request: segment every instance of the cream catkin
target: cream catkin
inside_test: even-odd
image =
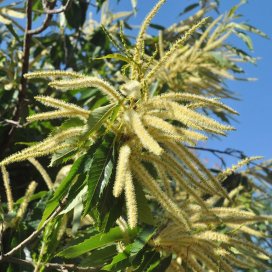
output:
[[[144,127],[139,116],[135,111],[131,110],[129,113],[129,117],[131,121],[131,125],[135,133],[138,137],[143,146],[144,147],[156,155],[160,155],[163,153],[163,149],[160,146],[147,131]]]
[[[106,81],[102,79],[94,77],[86,76],[87,77],[79,78],[80,79],[63,80],[53,81],[49,83],[49,86],[63,90],[67,90],[67,89],[71,90],[76,89],[91,87],[95,87],[99,89],[107,95],[108,95],[108,97],[114,101],[121,101],[123,98],[113,86],[112,86]]]
[[[189,39],[194,32],[207,21],[207,18],[204,18],[198,23],[193,26],[186,32],[184,36],[177,40],[170,49],[160,60],[145,77],[144,81],[147,82],[151,80],[156,73],[167,61],[176,50]]]
[[[28,161],[32,163],[32,165],[36,168],[43,178],[49,190],[51,190],[53,187],[53,183],[50,177],[44,168],[37,160],[33,158],[29,158]]]
[[[11,189],[10,185],[10,181],[9,174],[5,166],[3,165],[1,166],[2,176],[6,193],[8,208],[8,209],[10,213],[13,209],[13,207],[14,203]]]
[[[113,195],[116,197],[120,196],[125,186],[126,176],[127,178],[127,173],[129,165],[129,158],[131,153],[131,149],[129,145],[124,145],[120,148],[118,161],[116,169],[116,176],[114,185],[113,190]]]
[[[74,104],[70,103],[54,98],[47,96],[35,96],[35,99],[45,105],[48,106],[55,108],[69,111],[76,112],[79,114],[85,115],[89,115],[90,111],[84,109]]]
[[[32,122],[37,121],[54,119],[65,118],[74,118],[76,117],[81,119],[84,121],[86,121],[88,119],[89,115],[89,113],[79,113],[75,111],[57,110],[58,111],[53,111],[42,113],[36,114],[30,115],[32,116],[27,117],[27,122]]]
[[[28,79],[39,78],[46,78],[50,77],[54,78],[61,77],[75,78],[79,78],[84,77],[84,75],[79,73],[68,71],[55,70],[51,71],[38,71],[24,74],[24,77]]]
[[[148,27],[149,26],[152,19],[156,14],[160,8],[166,1],[167,0],[160,0],[149,13],[141,25],[141,27],[139,33],[137,37],[134,53],[134,62],[136,62],[138,64],[140,61],[141,54],[145,53],[144,52],[144,36]],[[134,79],[136,79],[136,75],[135,74],[136,70],[135,68],[137,67],[133,67],[131,78]]]
[[[16,215],[16,219],[14,220],[18,221],[21,220],[21,219],[24,215],[26,211],[28,204],[30,200],[30,198],[33,194],[38,184],[37,182],[33,181],[29,184],[29,185],[25,194],[23,201],[20,206],[18,210]]]
[[[136,227],[137,223],[138,212],[137,211],[137,204],[136,199],[135,190],[131,173],[131,172],[129,167],[126,172],[125,189],[125,193],[127,209],[128,221],[130,228],[132,228]]]
[[[166,195],[159,187],[156,182],[149,174],[143,166],[137,160],[133,160],[131,167],[132,167],[133,172],[138,178],[141,183],[147,187],[161,205],[171,216],[175,221],[181,223],[185,228],[185,229],[189,231],[191,227],[190,226],[190,222],[186,214],[182,212],[176,204],[169,198]]]

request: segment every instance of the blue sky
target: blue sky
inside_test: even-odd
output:
[[[229,133],[228,137],[221,137],[220,140],[212,139],[202,146],[223,150],[227,148],[232,148],[242,150],[249,156],[261,155],[268,159],[272,158],[272,77],[272,45],[271,40],[264,39],[256,35],[252,35],[254,46],[253,56],[260,58],[256,66],[252,65],[245,65],[246,77],[253,77],[259,79],[254,82],[228,82],[229,88],[237,93],[242,101],[234,101],[228,100],[224,102],[236,109],[241,114],[237,118],[237,122],[232,122],[237,130],[233,132]],[[271,25],[272,17],[272,0],[250,0],[239,9],[241,14],[243,14],[243,19],[248,23],[257,27],[272,37],[272,29]],[[156,16],[152,22],[167,26],[181,19],[177,15],[181,12],[186,5],[196,2],[187,0],[168,0]],[[138,0],[138,12],[136,17],[131,21],[136,24],[139,24],[156,1],[154,0]],[[239,2],[234,0],[221,0],[221,12],[226,11]],[[115,10],[129,10],[131,1],[123,0],[118,7],[114,6]],[[236,162],[236,160],[226,157],[228,164]],[[236,44],[237,43],[246,49],[244,45],[235,40]],[[209,160],[215,159],[207,155]]]
[[[229,88],[237,93],[242,101],[226,101],[224,102],[236,109],[240,114],[237,119],[238,122],[233,123],[237,130],[234,132],[229,133],[228,137],[221,137],[220,140],[213,139],[202,145],[206,147],[224,150],[228,148],[240,149],[250,156],[261,155],[268,159],[272,158],[272,127],[270,119],[272,118],[272,75],[271,71],[272,51],[272,45],[271,40],[267,40],[255,35],[252,35],[254,46],[253,56],[260,58],[256,66],[250,65],[245,65],[246,77],[253,77],[259,79],[255,82],[228,82]],[[272,19],[272,0],[248,0],[248,3],[244,5],[239,9],[245,21],[257,27],[272,37],[272,29],[271,25]],[[161,25],[168,26],[181,19],[178,15],[184,7],[195,2],[194,0],[168,0],[153,20],[153,22]],[[136,25],[139,25],[148,12],[158,0],[138,0],[138,11],[135,17],[130,22]],[[115,5],[116,0],[110,0],[111,6],[115,11],[126,10],[131,10],[131,0],[121,0],[119,5]],[[239,2],[236,0],[221,0],[220,12],[224,12]],[[202,156],[209,159],[211,163],[215,162],[214,158],[207,155]],[[229,164],[236,162],[236,159],[226,158]],[[244,49],[246,49],[244,45],[238,43]],[[8,3],[13,1],[7,0]]]

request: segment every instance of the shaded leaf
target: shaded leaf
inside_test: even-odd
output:
[[[118,227],[111,229],[108,233],[104,233],[95,235],[79,244],[70,247],[65,249],[57,254],[57,256],[61,256],[67,258],[74,258],[83,254],[87,252],[89,252],[93,250],[116,242],[117,241],[119,241],[126,240],[128,236],[130,239],[134,238],[137,232],[134,228],[134,230],[129,230],[125,233]]]

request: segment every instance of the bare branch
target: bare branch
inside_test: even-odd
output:
[[[21,249],[35,238],[39,235],[41,231],[45,228],[48,222],[49,222],[58,215],[60,211],[61,211],[66,200],[65,199],[62,203],[62,205],[58,206],[58,207],[47,220],[43,223],[42,227],[41,227],[35,231],[23,241],[22,242],[7,253],[2,256],[6,257],[11,256],[15,254],[15,253]]]
[[[59,271],[63,271],[63,269],[65,269],[69,271],[86,271],[90,272],[99,271],[100,269],[101,268],[88,267],[84,267],[78,266],[75,264],[68,264],[52,263],[48,263],[44,265],[46,270],[48,269],[48,270],[53,268],[58,270]],[[26,260],[21,259],[10,256],[2,256],[4,257],[0,257],[0,263],[3,262],[18,264],[22,265],[26,265],[30,266],[35,267],[35,265],[32,261]]]
[[[46,0],[42,0],[44,12],[48,14],[56,14],[60,13],[65,12],[68,7],[69,7],[72,2],[72,0],[67,0],[66,4],[63,6],[57,9],[48,9],[47,5],[47,1]]]
[[[35,29],[28,31],[28,34],[31,35],[36,35],[41,33],[42,32],[48,27],[53,16],[52,14],[46,14],[45,20],[44,20],[43,24],[39,27]]]

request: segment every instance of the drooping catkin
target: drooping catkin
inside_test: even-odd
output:
[[[51,77],[54,78],[61,77],[76,78],[80,78],[85,76],[82,74],[70,71],[52,70],[54,71],[40,71],[32,72],[24,74],[24,77],[28,79],[41,78],[47,78]]]
[[[30,200],[30,198],[33,194],[38,184],[34,181],[32,181],[29,185],[25,194],[23,201],[20,206],[17,212],[16,219],[16,221],[18,221],[23,217],[25,213]]]
[[[85,121],[88,119],[89,115],[89,113],[80,113],[76,111],[57,110],[55,111],[46,112],[42,113],[34,114],[28,117],[27,118],[27,122],[32,122],[37,121],[54,119],[65,118],[79,118]]]
[[[222,172],[218,174],[217,178],[216,178],[219,183],[223,182],[226,178],[240,168],[246,165],[255,160],[258,160],[264,158],[260,156],[252,156],[254,157],[249,157],[244,159],[240,161],[236,164]]]
[[[32,158],[28,158],[28,161],[32,163],[32,165],[36,168],[43,178],[49,190],[53,188],[53,183],[50,177],[44,168],[36,159]]]
[[[202,106],[203,105],[214,106],[218,108],[220,108],[229,112],[230,113],[234,114],[238,114],[238,112],[219,101],[218,100],[217,98],[211,98],[200,95],[193,94],[189,93],[181,93],[169,92],[155,97],[152,99],[157,100],[163,99],[175,101],[195,102],[200,102]]]
[[[226,191],[221,185],[218,181],[211,173],[202,163],[196,156],[185,147],[182,145],[178,145],[179,149],[183,151],[190,160],[206,175],[209,181],[218,191],[220,194],[220,191],[222,195],[228,199],[229,199],[228,193]]]
[[[35,96],[35,99],[45,105],[51,107],[59,109],[62,109],[67,111],[76,112],[79,114],[81,114],[84,116],[88,116],[90,113],[91,112],[87,110],[74,104],[70,103],[48,96]]]
[[[209,184],[207,177],[204,177],[202,172],[195,166],[197,166],[188,156],[183,150],[184,149],[180,148],[180,144],[172,143],[174,142],[167,141],[166,144],[167,148],[168,146],[170,150],[178,156],[180,160],[184,162],[189,169],[191,170],[194,175],[200,179],[200,183],[201,181],[206,187],[206,193],[216,194],[220,193],[214,187]]]
[[[161,155],[163,152],[163,150],[158,143],[148,132],[145,128],[139,116],[135,111],[131,110],[129,113],[129,118],[131,121],[131,125],[133,129],[135,134],[136,134],[140,141],[143,146],[144,147],[156,155]]]
[[[13,199],[12,192],[10,185],[10,179],[9,174],[5,166],[3,166],[5,165],[1,166],[2,176],[5,189],[6,193],[8,207],[8,211],[11,212],[13,209],[13,205],[14,203]]]
[[[187,217],[186,213],[179,209],[179,207],[161,190],[156,182],[150,175],[141,163],[134,159],[131,164],[131,165],[133,172],[138,179],[144,186],[148,188],[155,198],[160,204],[169,214],[170,218],[171,218],[176,222],[178,222],[178,224],[182,224],[188,232],[191,228],[189,219]]]
[[[50,82],[49,85],[51,87],[63,90],[68,90],[78,89],[82,88],[95,87],[99,89],[104,93],[111,99],[114,101],[121,101],[123,98],[115,88],[106,81],[102,79],[95,77],[85,76],[85,77],[77,79],[65,80],[58,80]]]
[[[160,0],[153,8],[149,13],[141,25],[141,27],[139,33],[137,37],[134,53],[134,59],[135,63],[139,63],[141,55],[142,54],[144,53],[144,36],[148,27],[149,26],[152,19],[156,14],[160,8],[166,1],[167,0]],[[136,70],[134,66],[133,68],[131,78],[134,79],[136,79]]]
[[[125,183],[127,175],[127,171],[129,171],[129,158],[131,153],[131,149],[129,145],[125,144],[120,148],[118,161],[116,171],[116,176],[114,185],[113,190],[113,195],[116,197],[120,196],[125,186]]]
[[[133,181],[130,169],[129,168],[126,172],[125,189],[126,204],[127,208],[128,221],[130,228],[132,228],[136,227],[137,223],[138,212],[137,211],[137,204],[136,200],[135,189],[133,183]]]
[[[62,131],[52,136],[50,136],[41,142],[32,146],[26,148],[21,151],[18,152],[7,157],[3,160],[0,162],[0,166],[3,165],[7,165],[18,161],[22,161],[27,159],[29,158],[43,156],[54,153],[54,152],[69,146],[71,145],[67,144],[60,144],[68,138],[70,138],[78,135],[82,133],[83,129],[82,127],[78,128],[73,128]]]
[[[144,80],[146,82],[150,81],[153,77],[159,70],[167,61],[176,50],[187,41],[196,30],[201,26],[206,23],[207,19],[208,18],[205,18],[201,20],[201,21],[194,25],[186,32],[184,36],[177,40],[169,50],[159,61],[153,68],[146,76]]]

